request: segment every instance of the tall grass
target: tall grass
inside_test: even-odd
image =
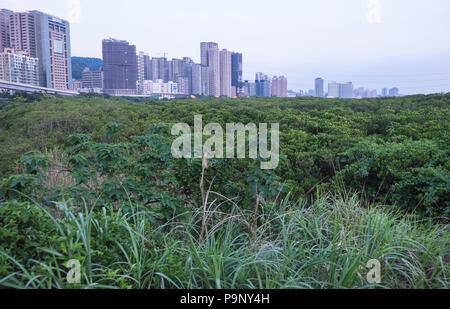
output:
[[[211,201],[206,206],[183,215],[190,217],[187,221],[176,218],[162,226],[150,226],[146,210],[133,204],[131,213],[116,212],[113,207],[89,207],[85,204],[82,211],[71,210],[65,203],[58,205],[63,217],[59,218],[36,203],[49,216],[59,232],[58,243],[35,249],[45,251],[46,259],[31,261],[41,267],[31,271],[26,263],[3,251],[0,255],[15,270],[0,278],[0,286],[20,288],[161,288],[254,289],[319,288],[323,289],[358,288],[450,288],[450,226],[421,222],[413,216],[406,217],[378,206],[364,207],[357,195],[339,196],[323,195],[311,204],[301,201],[293,202],[288,195],[278,204],[260,199],[257,218],[254,211],[243,210],[234,201],[210,191]],[[68,284],[66,278],[68,270],[63,262],[73,258],[82,261],[83,280],[81,284]],[[366,262],[377,258],[381,264],[381,284],[368,284]]]

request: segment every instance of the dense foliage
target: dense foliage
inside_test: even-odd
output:
[[[181,100],[165,102],[92,95],[67,98],[38,94],[18,94],[0,104],[0,286],[26,288],[373,288],[367,281],[367,260],[378,259],[382,266],[382,282],[375,286],[385,288],[445,288],[450,286],[449,175],[449,138],[448,134],[450,94],[362,100],[317,99],[313,98],[276,99],[270,98]],[[281,161],[277,170],[260,170],[260,160],[244,159],[174,159],[171,154],[171,126],[182,121],[193,127],[194,115],[203,115],[203,123],[280,123]],[[69,284],[66,279],[69,258],[81,261],[83,277],[81,284]]]
[[[113,165],[118,167],[104,171],[110,177],[121,175],[139,178],[142,184],[149,180],[139,174],[151,163],[138,156],[149,156],[148,151],[156,140],[166,149],[161,153],[166,171],[172,178],[161,182],[176,183],[182,189],[197,191],[200,172],[198,161],[173,161],[169,154],[171,141],[170,128],[172,123],[185,122],[193,127],[194,115],[203,115],[203,124],[217,122],[224,127],[226,123],[280,123],[282,161],[274,174],[258,176],[260,181],[267,177],[267,184],[276,185],[281,182],[297,197],[314,194],[317,188],[335,191],[345,189],[362,193],[369,203],[380,202],[402,207],[406,211],[413,211],[429,217],[449,218],[449,150],[450,94],[361,100],[351,100],[304,98],[282,99],[265,98],[239,99],[206,99],[163,102],[87,96],[72,99],[42,96],[38,99],[19,96],[8,102],[1,103],[0,126],[0,171],[4,176],[23,172],[15,162],[25,153],[32,150],[47,151],[51,150],[69,158],[84,153],[73,153],[74,139],[69,135],[82,134],[91,142],[82,150],[97,158],[89,161],[90,166],[83,166],[73,161],[65,162],[74,173],[99,172],[99,165]],[[216,177],[213,187],[215,191],[245,199],[250,185],[247,178],[257,174],[256,164],[250,160],[215,160],[209,173]],[[118,128],[112,139],[108,134],[108,127],[114,124]],[[92,151],[114,153],[113,158]],[[173,165],[177,165],[174,174],[168,171]],[[128,188],[141,186],[133,181]],[[100,163],[99,158],[112,161]],[[71,175],[79,181],[80,175]]]

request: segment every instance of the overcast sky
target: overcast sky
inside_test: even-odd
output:
[[[71,21],[72,56],[101,57],[101,40],[110,37],[127,40],[152,56],[160,57],[167,52],[169,58],[190,57],[199,62],[201,41],[214,41],[219,43],[219,47],[244,53],[244,79],[254,79],[255,72],[261,71],[271,75],[287,75],[290,90],[313,89],[315,77],[321,76],[327,81],[353,81],[356,87],[362,86],[378,89],[397,86],[403,94],[450,91],[450,1],[446,0],[240,0],[145,0],[1,0],[1,6],[15,11],[40,10]]]

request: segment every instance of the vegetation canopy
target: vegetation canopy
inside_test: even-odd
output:
[[[335,288],[446,288],[450,285],[449,208],[450,175],[449,144],[450,94],[354,100],[307,98],[269,98],[211,99],[161,101],[92,95],[65,98],[40,94],[17,94],[0,104],[0,286],[36,288]],[[195,115],[202,115],[203,123],[215,123],[224,128],[230,123],[279,123],[280,161],[277,169],[260,169],[264,159],[247,156],[242,159],[199,158],[177,159],[171,153],[172,144],[177,137],[172,135],[172,127],[180,122],[194,128]],[[367,282],[365,264],[377,258],[382,264],[382,282],[374,285]],[[81,262],[82,284],[68,284],[66,262],[72,258]]]

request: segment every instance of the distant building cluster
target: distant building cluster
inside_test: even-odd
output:
[[[282,76],[275,76],[271,78],[267,75],[261,72],[257,72],[255,78],[255,82],[250,82],[247,80],[244,81],[243,86],[243,95],[250,97],[288,97],[287,81],[286,77]]]
[[[63,90],[70,90],[73,88],[72,81],[72,76],[70,36],[70,28],[68,22],[53,16],[38,11],[20,12],[15,12],[1,8],[0,13],[0,79],[10,82]]]
[[[282,76],[271,79],[266,75],[258,73],[254,84],[243,80],[243,53],[233,52],[226,49],[219,49],[218,43],[212,42],[200,42],[200,63],[196,63],[189,57],[169,60],[165,57],[157,57],[151,58],[146,52],[137,52],[136,46],[130,44],[126,41],[114,39],[104,39],[103,44],[103,66],[104,92],[113,95],[127,95],[150,96],[162,98],[169,98],[194,96],[226,97],[231,98],[251,96],[268,96],[287,97],[287,79]],[[81,91],[95,92],[92,87],[86,87],[85,78],[83,74]],[[98,80],[101,75],[97,74]]]
[[[335,98],[352,98],[353,96],[353,82],[341,83],[332,82],[328,84],[328,97]]]
[[[400,96],[399,89],[397,88],[392,88],[388,90],[387,88],[383,88],[380,95],[377,90],[373,90],[367,89],[362,87],[355,89],[352,82],[338,83],[334,81],[328,83],[328,92],[325,91],[325,82],[323,78],[316,78],[314,82],[314,89],[306,91],[301,90],[297,92],[291,90],[287,92],[289,97],[300,96],[308,96],[324,98],[364,98],[387,97],[391,97]]]

